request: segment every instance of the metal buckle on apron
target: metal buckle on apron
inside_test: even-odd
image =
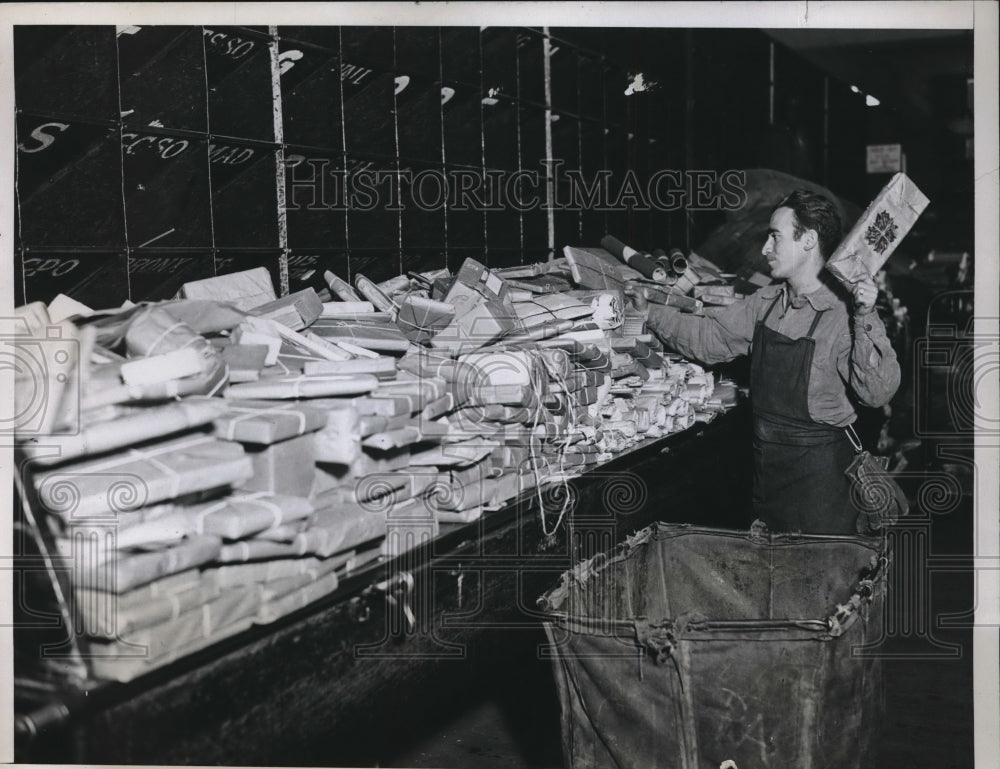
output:
[[[863,446],[854,429],[853,424],[849,424],[844,430],[847,436],[856,452],[860,454],[863,450]]]

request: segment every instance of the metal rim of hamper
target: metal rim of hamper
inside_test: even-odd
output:
[[[679,769],[857,768],[874,765],[874,738],[884,708],[879,654],[889,558],[886,539],[846,535],[771,534],[756,524],[749,532],[657,523],[636,533],[607,554],[595,555],[563,574],[560,583],[539,598],[560,701],[563,752],[569,767],[667,767]]]

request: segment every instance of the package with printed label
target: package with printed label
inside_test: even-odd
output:
[[[869,205],[864,213],[827,261],[825,267],[843,283],[854,284],[861,280],[872,280],[906,235],[929,203],[928,199],[904,173],[897,173]]]

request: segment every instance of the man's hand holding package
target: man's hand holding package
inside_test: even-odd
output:
[[[878,294],[878,290],[873,281],[869,279],[863,279],[853,284],[852,289],[855,303],[854,310],[854,315],[866,315],[873,310]]]

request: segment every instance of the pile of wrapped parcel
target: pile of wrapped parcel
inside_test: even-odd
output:
[[[662,349],[627,300],[636,290],[686,311],[701,311],[703,303],[672,283],[650,281],[602,249],[567,249],[562,260],[494,271],[469,258],[458,271],[405,274],[378,284],[356,274],[353,286],[327,272],[328,289],[276,296],[265,268],[190,282],[174,300],[95,312],[63,296],[17,309],[16,435],[23,509],[70,567],[72,616],[87,644],[91,677],[127,680],[256,624],[272,622],[335,591],[340,580],[375,560],[390,558],[433,539],[442,524],[471,521],[525,492],[559,482],[642,442],[688,428],[735,404],[735,386]]]

